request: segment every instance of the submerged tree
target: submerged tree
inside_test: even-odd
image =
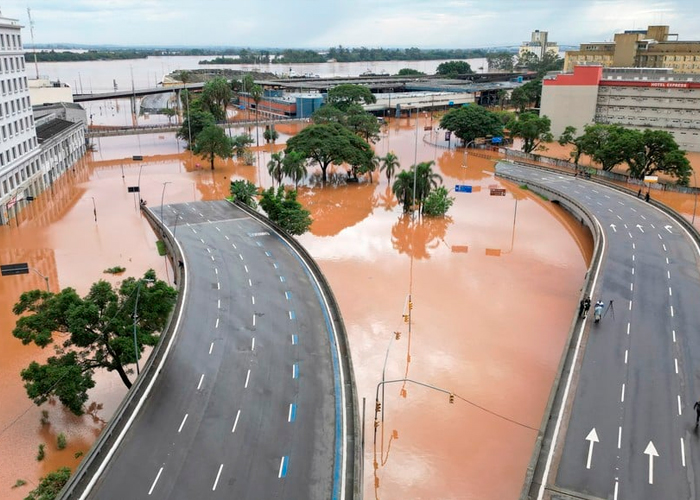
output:
[[[54,346],[55,354],[42,364],[34,361],[20,373],[28,395],[38,406],[54,395],[74,414],[81,415],[88,397],[87,391],[96,385],[93,379],[94,370],[101,368],[117,372],[126,387],[131,387],[126,365],[136,362],[136,347],[140,355],[146,345],[153,346],[157,344],[160,332],[165,326],[176,299],[177,292],[166,283],[157,279],[154,270],[148,270],[142,279],[127,278],[117,290],[109,283],[102,280],[93,284],[88,294],[81,298],[72,287],[57,293],[35,290],[23,293],[13,308],[13,313],[20,316],[12,333],[26,345],[32,343],[43,348],[58,341]]]
[[[233,149],[232,140],[227,136],[223,129],[216,125],[210,125],[200,132],[197,136],[193,152],[198,155],[202,155],[210,161],[211,170],[214,170],[214,164],[215,156],[224,159],[233,157]]]

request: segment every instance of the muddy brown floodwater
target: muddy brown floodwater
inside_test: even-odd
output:
[[[513,184],[494,178],[492,161],[469,154],[465,167],[463,151],[440,149],[423,142],[423,121],[417,135],[413,120],[401,119],[387,125],[375,149],[380,156],[394,150],[405,169],[417,160],[433,160],[448,189],[459,183],[473,186],[473,193],[451,193],[456,200],[447,218],[414,220],[402,214],[383,174],[375,173],[372,182],[344,185],[345,169],[335,170],[336,184],[322,188],[315,185],[318,175],[311,169],[310,185],[300,186],[299,198],[316,219],[309,233],[299,238],[323,268],[338,299],[348,331],[360,400],[367,398],[364,494],[371,499],[506,499],[518,496],[591,253],[592,242],[587,231],[565,212]],[[70,286],[85,294],[92,282],[102,278],[117,282],[123,278],[102,274],[105,267],[125,266],[125,276],[138,275],[153,267],[162,279],[168,279],[164,259],[157,255],[154,233],[139,215],[134,197],[125,188],[137,184],[140,169],[142,196],[151,204],[220,199],[227,194],[230,178],[243,178],[267,187],[272,183],[265,167],[271,153],[284,146],[261,146],[255,155],[258,167],[218,161],[212,173],[206,162],[183,153],[171,134],[103,138],[96,142],[98,149],[11,222],[11,226],[0,227],[0,253],[3,262],[25,262],[50,278],[51,289]],[[116,375],[97,373],[97,386],[90,394],[91,414],[79,418],[71,416],[57,403],[36,407],[27,399],[18,372],[32,360],[46,358],[52,351],[22,345],[10,335],[15,321],[10,309],[22,291],[45,285],[39,276],[32,274],[0,279],[0,498],[21,499],[40,476],[62,465],[77,466],[76,452],[86,452],[126,391]],[[416,382],[386,384],[382,420],[374,446],[374,397],[386,361],[385,380],[410,379]],[[56,434],[67,434],[69,445],[65,451],[56,450]],[[411,328],[403,321],[409,294],[413,303]],[[47,459],[37,463],[36,454],[40,442],[47,442]],[[505,197],[488,196],[491,184],[507,188]],[[417,384],[427,384],[457,395],[453,405],[446,394]],[[49,410],[49,425],[41,426],[41,409]],[[31,482],[24,488],[10,489],[19,478]],[[286,137],[295,133],[297,125],[284,125]],[[132,154],[143,154],[144,162],[131,162]],[[93,217],[93,198],[97,209],[97,224]]]

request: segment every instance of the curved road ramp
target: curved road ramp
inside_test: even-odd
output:
[[[315,263],[293,238],[283,235],[256,213],[222,201],[170,205],[145,211],[171,248],[181,292],[183,306],[174,315],[172,333],[161,342],[167,344],[162,360],[140,376],[148,380],[132,409],[120,418],[119,429],[112,430],[113,439],[97,443],[90,456],[100,455],[64,494],[64,498],[127,499],[358,499],[361,480],[356,398],[345,330],[331,291]],[[158,226],[161,213],[168,228]]]
[[[591,228],[596,240],[596,252],[581,295],[590,294],[593,303],[600,300],[606,305],[600,322],[594,323],[592,314],[573,323],[569,345],[543,423],[536,451],[522,498],[543,499],[617,499],[647,500],[696,498],[700,485],[700,442],[693,406],[700,396],[700,335],[700,279],[698,233],[683,217],[660,204],[648,202],[625,189],[553,171],[500,162],[496,173],[524,185],[569,209]]]

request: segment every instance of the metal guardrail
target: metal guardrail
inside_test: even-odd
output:
[[[363,452],[361,438],[361,427],[359,419],[358,399],[350,349],[346,331],[339,306],[328,282],[317,263],[300,243],[279,226],[257,211],[242,203],[232,202],[235,206],[239,207],[251,216],[276,231],[282,239],[297,251],[318,281],[322,288],[328,300],[332,320],[336,327],[338,334],[341,367],[345,377],[345,389],[350,395],[351,408],[343,408],[346,416],[349,440],[348,441],[348,456],[353,460],[353,468],[349,471],[352,476],[346,483],[346,499],[361,500],[363,496]],[[347,418],[349,413],[352,418]]]
[[[124,427],[156,372],[153,368],[161,361],[165,352],[165,347],[173,334],[176,323],[175,319],[183,305],[183,296],[182,289],[183,277],[186,272],[186,266],[173,266],[179,293],[175,306],[157,344],[154,348],[140,374],[116,410],[112,418],[100,435],[67,483],[57,498],[63,500],[78,498],[82,495],[85,488],[102,464],[105,459],[105,453],[114,443],[117,437]],[[169,231],[164,231],[159,221],[148,207],[142,207],[142,212],[156,231],[161,233],[169,255],[177,262],[185,262]]]

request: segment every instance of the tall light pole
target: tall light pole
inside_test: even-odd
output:
[[[163,217],[163,206],[165,189],[167,185],[171,183],[171,181],[165,181],[164,183],[163,181],[163,186],[161,200],[161,207],[160,212],[161,212],[160,216],[161,222],[164,226],[165,224]]]
[[[470,140],[465,146],[463,162],[463,167],[467,168],[467,160],[468,152],[467,152],[469,145],[475,143],[475,140]]]
[[[136,366],[137,376],[140,374],[139,365],[139,353],[137,339],[137,333],[136,329],[137,327],[138,311],[137,311],[140,289],[142,282],[147,282],[151,283],[155,281],[152,279],[143,278],[138,280],[135,303],[134,307],[133,320],[133,334],[135,357],[135,362]]]

